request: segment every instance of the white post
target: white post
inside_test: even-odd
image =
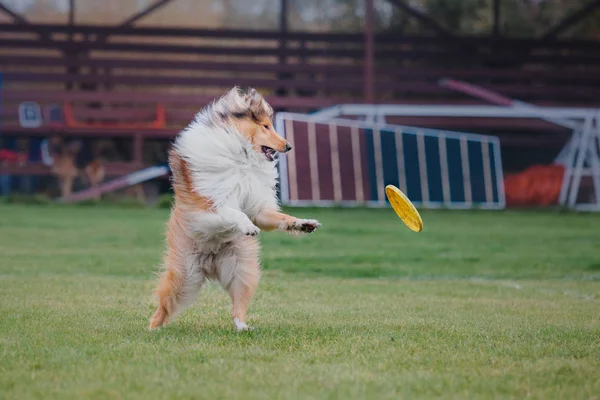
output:
[[[571,185],[571,179],[573,172],[573,167],[578,145],[580,140],[582,130],[586,128],[582,127],[581,129],[575,129],[569,141],[563,150],[561,150],[561,154],[563,154],[564,166],[565,167],[559,197],[559,204],[562,206],[566,206],[569,189]]]
[[[290,163],[286,162],[287,167],[286,170],[289,171],[289,175],[284,177],[289,183],[289,193],[287,190],[283,199],[289,201],[298,201],[298,192],[297,169],[296,157],[294,151],[293,151],[286,154],[286,160]],[[295,147],[293,124],[293,121],[289,120],[285,120],[285,128],[286,138],[289,144],[293,147]],[[283,184],[282,189],[283,191]]]
[[[466,138],[463,134],[460,139],[460,145],[461,159],[464,187],[465,203],[470,206],[472,203],[472,192],[470,174],[470,169],[468,149],[468,143]]]
[[[362,167],[360,145],[360,135],[359,130],[357,126],[351,126],[351,137],[353,160],[353,167],[354,171],[355,185],[356,199],[358,203],[362,203],[365,198],[364,193],[363,182]]]
[[[573,148],[576,149],[575,160],[575,165],[572,171],[572,181],[569,189],[568,202],[569,207],[573,208],[575,205],[579,191],[583,168],[585,159],[587,155],[590,138],[595,118],[594,113],[585,118],[583,130],[579,138],[579,140]]]
[[[439,146],[440,160],[440,167],[442,180],[443,200],[444,205],[448,205],[451,201],[451,197],[449,181],[449,170],[447,150],[446,143],[446,139],[445,135],[440,135],[438,140]]]
[[[416,136],[417,142],[417,148],[419,169],[420,177],[422,202],[425,207],[429,204],[429,184],[427,170],[427,165],[424,135],[422,131],[418,131]]]
[[[490,160],[489,151],[489,145],[487,140],[483,140],[481,143],[482,149],[482,159],[483,163],[484,179],[486,198],[486,202],[493,202],[493,194],[492,181]]]
[[[590,154],[590,165],[592,173],[593,184],[594,188],[594,202],[596,206],[600,207],[600,151],[599,147],[600,143],[600,110],[596,115],[596,124],[594,133],[591,135],[590,140],[589,148]]]
[[[373,130],[374,153],[375,158],[376,176],[378,199],[379,204],[385,204],[384,180],[383,173],[384,175],[382,155],[381,139],[381,135],[379,127],[374,127]]]

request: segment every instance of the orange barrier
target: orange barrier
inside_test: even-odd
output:
[[[514,206],[545,206],[557,204],[561,188],[564,171],[564,167],[560,165],[537,165],[528,168],[520,173],[510,175],[505,178],[504,182],[507,207]]]
[[[166,125],[166,112],[163,104],[157,104],[155,110],[155,118],[153,121],[145,122],[134,122],[130,123],[117,121],[111,122],[81,122],[76,119],[73,107],[70,102],[65,102],[63,111],[66,125],[72,128],[86,128],[93,127],[110,128],[133,129],[164,129]]]

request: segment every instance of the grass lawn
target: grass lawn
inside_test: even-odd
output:
[[[151,293],[163,248],[163,227],[169,211],[108,207],[0,206],[0,399],[290,399],[481,398],[600,399],[600,215],[533,212],[423,212],[424,232],[411,233],[390,210],[292,210],[296,215],[320,218],[324,228],[316,234],[299,238],[277,233],[262,233],[265,274],[248,316],[256,331],[238,334],[232,328],[229,297],[216,285],[207,286],[197,303],[172,324],[157,333],[145,330],[153,308]]]

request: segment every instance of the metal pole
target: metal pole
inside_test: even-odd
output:
[[[374,103],[374,43],[373,20],[373,0],[365,0],[365,17],[364,42],[365,49],[364,72],[364,94],[366,103]]]
[[[11,176],[7,174],[0,173],[0,195],[6,196],[10,195],[11,185]],[[2,110],[2,73],[0,70],[0,111]],[[2,148],[2,139],[1,135],[2,131],[1,130],[2,120],[1,111],[0,114],[0,148]]]
[[[279,49],[278,62],[280,67],[285,66],[287,60],[285,53],[287,45],[287,36],[288,26],[287,22],[288,6],[288,0],[280,0],[279,28]],[[277,88],[276,94],[280,96],[284,96],[287,94],[287,90],[283,87]],[[288,74],[282,73],[281,72],[277,75],[279,80],[289,79],[292,77]]]
[[[500,0],[494,0],[493,5],[493,35],[495,36],[499,36],[500,34]]]
[[[69,26],[72,28],[74,24],[75,14],[75,0],[69,0]],[[71,34],[72,36],[72,31]]]
[[[281,0],[280,3],[280,7],[279,24],[280,30],[282,33],[287,32],[288,28],[287,20],[288,8],[288,0]]]

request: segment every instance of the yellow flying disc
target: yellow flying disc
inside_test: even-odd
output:
[[[423,228],[423,222],[417,210],[405,194],[396,187],[392,185],[387,185],[385,189],[387,198],[388,198],[393,209],[403,222],[412,230],[419,233]]]

